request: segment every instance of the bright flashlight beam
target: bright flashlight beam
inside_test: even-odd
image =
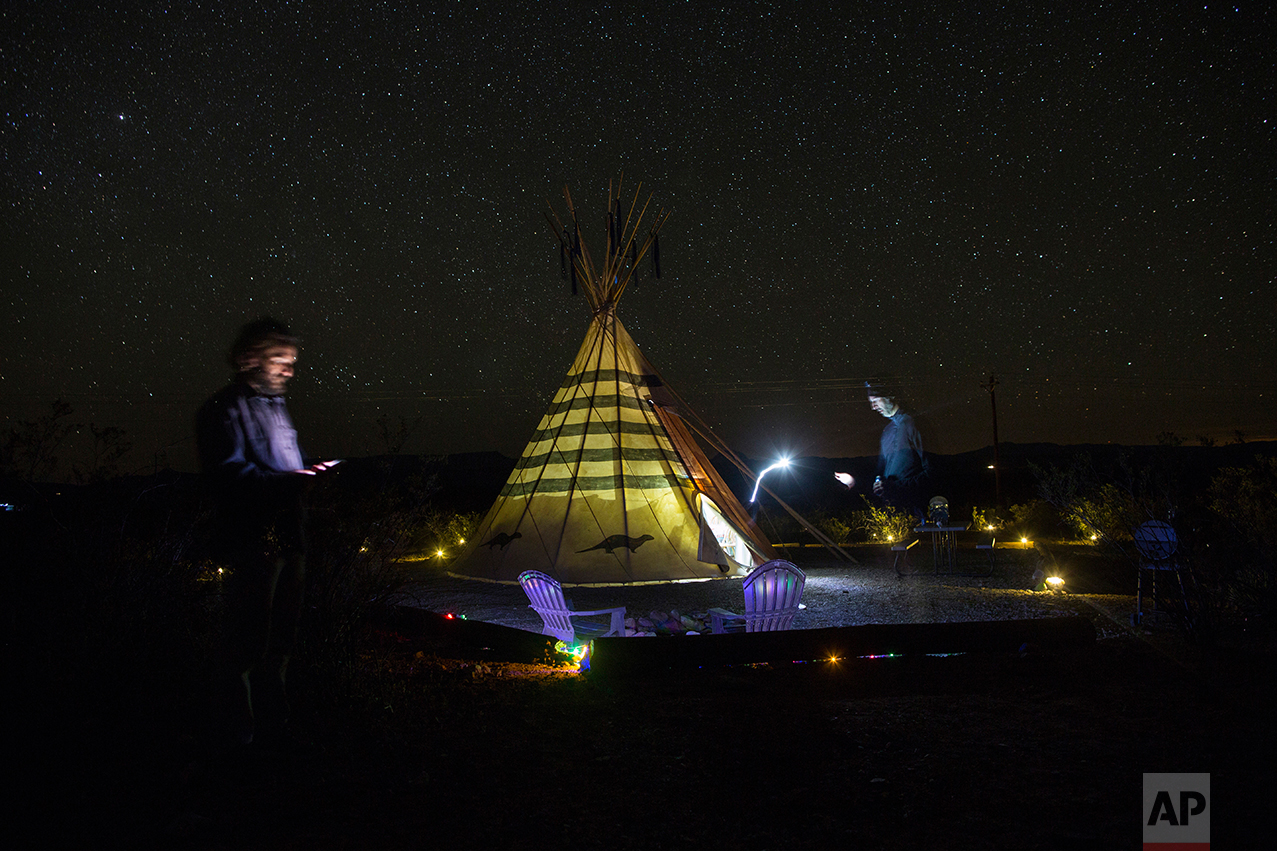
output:
[[[750,499],[751,503],[755,501],[763,477],[770,471],[777,468],[787,468],[790,462],[789,458],[781,458],[780,460],[761,471],[756,480],[756,484]]]

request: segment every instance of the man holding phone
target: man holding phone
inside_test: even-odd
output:
[[[218,510],[217,547],[231,571],[226,587],[227,621],[218,674],[228,709],[223,719],[231,740],[245,745],[283,732],[288,710],[284,687],[288,661],[295,641],[303,598],[306,546],[302,497],[305,484],[339,462],[331,461],[307,465],[298,446],[296,431],[284,401],[288,381],[293,377],[300,343],[283,322],[266,317],[242,327],[227,356],[233,371],[231,382],[202,405],[195,422],[201,468]]]

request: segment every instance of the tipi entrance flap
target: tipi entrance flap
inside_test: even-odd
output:
[[[762,536],[744,508],[703,453],[680,416],[667,406],[654,404],[655,411],[670,437],[684,465],[693,479],[697,489],[712,500],[718,511],[735,530],[749,540],[753,551],[763,556],[762,561],[774,559],[775,554],[770,545]]]
[[[710,498],[702,494],[700,498],[700,510],[701,524],[698,557],[703,562],[719,564],[724,572],[733,575],[744,575],[755,566],[764,562],[753,549],[751,541],[732,525]]]

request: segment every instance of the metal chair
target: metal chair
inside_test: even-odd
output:
[[[1146,573],[1151,607],[1148,615],[1166,614],[1188,618],[1187,594],[1182,574],[1186,566],[1182,561],[1177,534],[1170,524],[1162,521],[1148,521],[1133,530],[1132,535],[1137,552],[1137,594],[1136,609],[1131,622],[1139,627],[1145,615],[1144,606]],[[1169,601],[1169,594],[1158,592],[1158,577],[1173,573],[1179,590],[1179,606],[1174,609],[1161,605]]]

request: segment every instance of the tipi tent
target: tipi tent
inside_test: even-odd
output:
[[[541,570],[567,585],[655,582],[740,576],[775,554],[702,452],[681,413],[689,413],[640,351],[615,314],[616,303],[639,263],[654,249],[663,213],[641,243],[635,237],[644,212],[637,209],[638,195],[628,211],[622,211],[618,197],[609,192],[608,235],[604,262],[597,268],[582,242],[570,194],[565,191],[570,219],[566,229],[556,217],[551,220],[563,240],[564,262],[589,299],[593,315],[586,338],[567,375],[497,499],[451,571],[459,576],[513,583],[524,569]]]

